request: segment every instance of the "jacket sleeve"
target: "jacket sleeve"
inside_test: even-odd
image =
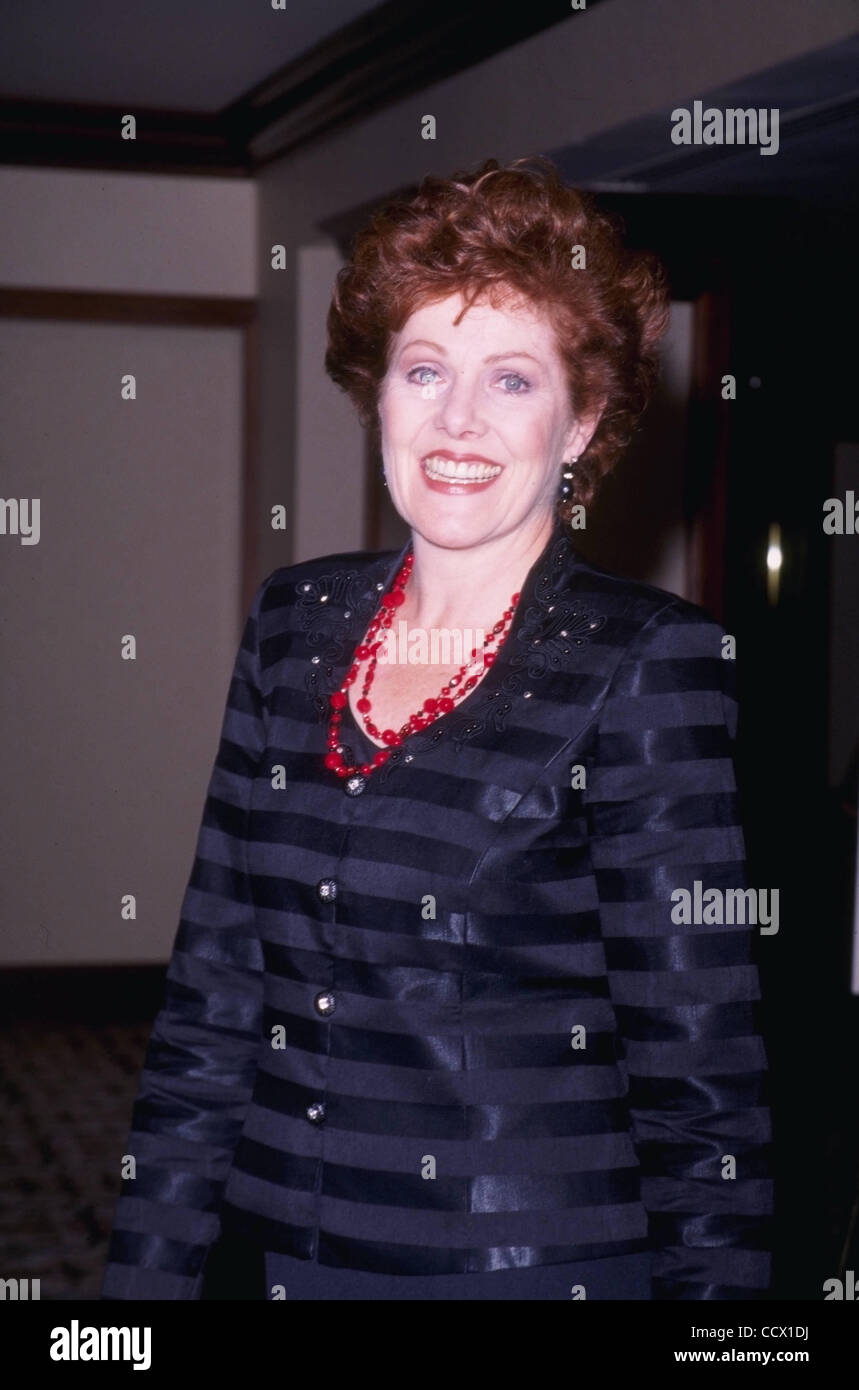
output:
[[[759,972],[752,951],[755,927],[747,896],[728,909],[728,889],[745,889],[744,844],[732,756],[737,713],[733,661],[722,657],[723,629],[699,609],[673,600],[649,618],[632,641],[613,678],[598,723],[584,797],[622,1070],[628,1082],[631,1134],[641,1168],[641,1194],[654,1256],[652,1292],[655,1300],[759,1299],[770,1284],[771,1161],[766,1052],[758,1031]],[[687,890],[695,917],[705,921],[682,923],[683,903],[674,890]],[[694,913],[695,880],[716,907]]]
[[[246,838],[250,788],[266,742],[258,647],[258,621],[264,582],[254,597],[231,678],[218,750],[205,801],[191,874],[183,899],[161,1010],[156,1017],[147,1049],[124,1159],[133,1156],[137,1174],[123,1179],[115,1213],[101,1295],[102,1299],[199,1299],[206,1257],[219,1232],[219,1202],[253,1088],[262,1022],[262,949],[255,927],[246,863]]]

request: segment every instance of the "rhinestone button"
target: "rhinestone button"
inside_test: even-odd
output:
[[[337,884],[335,879],[324,879],[319,881],[316,888],[317,894],[321,901],[326,902],[336,900],[337,892]]]
[[[358,796],[365,790],[367,783],[367,778],[360,774],[354,774],[344,780],[344,790],[346,794],[352,797]]]
[[[315,1102],[307,1107],[306,1112],[307,1119],[314,1124],[319,1124],[325,1119],[325,1107],[323,1103],[319,1102]]]
[[[318,1013],[325,1015],[331,1014],[334,1010],[336,1006],[336,1002],[334,994],[329,991],[318,993],[314,1001],[314,1005]]]

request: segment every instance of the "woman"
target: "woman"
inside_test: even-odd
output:
[[[565,526],[618,456],[652,386],[668,305],[661,271],[646,257],[625,252],[613,227],[545,161],[487,162],[478,173],[425,181],[417,195],[377,213],[339,276],[329,318],[327,369],[377,434],[392,500],[412,531],[400,553],[332,555],[275,571],[256,593],[238,658],[161,1012],[154,1025],[127,1151],[137,1163],[117,1206],[104,1298],[197,1298],[226,1269],[225,1294],[275,1299],[755,1298],[769,1281],[766,1057],[754,1022],[758,983],[747,926],[675,925],[676,890],[742,888],[743,852],[730,750],[736,712],[720,626],[683,599],[597,570],[575,552]]]

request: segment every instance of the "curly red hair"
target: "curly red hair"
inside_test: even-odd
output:
[[[391,342],[417,308],[461,291],[468,305],[483,297],[494,307],[522,299],[549,317],[567,376],[572,408],[579,417],[600,414],[598,426],[574,469],[573,494],[558,503],[561,520],[570,520],[572,505],[591,502],[598,482],[613,468],[648,403],[658,375],[658,343],[668,324],[668,295],[665,271],[653,254],[625,249],[618,226],[586,194],[564,184],[551,161],[535,155],[502,167],[491,158],[478,169],[445,179],[427,175],[413,197],[392,199],[380,207],[357,236],[350,259],[338,273],[327,321],[326,371],[346,391],[378,444],[378,391],[387,369]],[[586,269],[572,269],[573,247],[585,247]]]

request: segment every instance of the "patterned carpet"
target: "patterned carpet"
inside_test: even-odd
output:
[[[40,1278],[42,1299],[96,1299],[99,1293],[107,1243],[120,1183],[119,1168],[150,1026],[109,1027],[17,1021],[0,1032],[0,1092],[3,1114],[0,1124],[0,1277]]]

